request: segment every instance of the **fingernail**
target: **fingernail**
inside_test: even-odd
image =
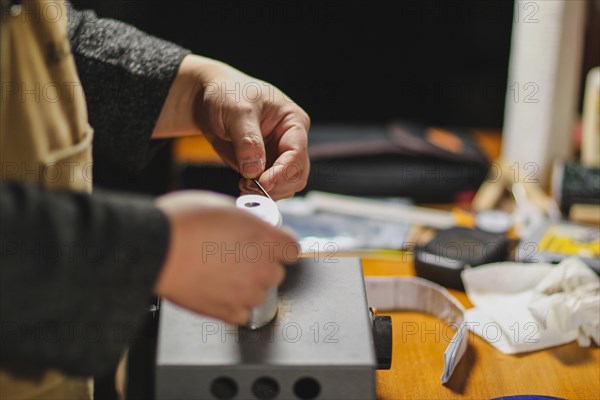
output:
[[[258,177],[262,171],[262,164],[261,160],[246,160],[241,162],[240,169],[241,174],[246,178],[253,179]]]
[[[275,187],[275,185],[273,181],[268,181],[264,186],[263,184],[263,188],[268,192],[272,191]]]
[[[256,185],[252,179],[245,179],[244,181],[243,188],[240,189],[243,189],[246,193],[244,194],[263,194],[262,192]]]

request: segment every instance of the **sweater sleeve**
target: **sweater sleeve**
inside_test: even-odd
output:
[[[95,131],[93,151],[95,176],[102,179],[105,171],[130,173],[140,169],[146,164],[157,142],[151,143],[150,137],[168,93],[183,58],[191,52],[176,45],[149,35],[125,23],[111,19],[98,18],[92,10],[77,11],[68,2],[69,16],[68,36],[86,98],[90,123]]]
[[[75,375],[101,374],[115,364],[124,348],[134,339],[137,326],[148,306],[154,284],[168,248],[169,226],[165,215],[147,198],[97,192],[92,195],[68,192],[62,193],[49,192],[37,187],[19,184],[0,187],[0,306],[1,324],[0,363],[13,367],[21,365],[56,368]]]

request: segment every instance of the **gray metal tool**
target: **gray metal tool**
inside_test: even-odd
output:
[[[369,311],[360,261],[352,258],[314,259],[304,258],[297,264],[286,267],[286,277],[279,289],[278,312],[274,320],[261,328],[253,330],[229,324],[185,310],[165,300],[161,309],[156,366],[156,396],[158,400],[175,399],[257,399],[261,400],[280,399],[308,400],[313,399],[375,399],[375,369],[391,367],[391,322],[389,317],[373,317]]]

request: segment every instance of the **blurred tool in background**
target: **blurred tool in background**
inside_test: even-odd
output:
[[[583,106],[581,141],[581,162],[570,160],[557,159],[554,165],[552,183],[552,191],[553,195],[560,205],[562,211],[573,221],[600,224],[600,67],[595,67],[587,75]]]
[[[572,144],[571,133],[576,111],[580,69],[582,60],[586,2],[565,0],[533,2],[517,0],[515,4],[505,111],[502,154],[502,159],[511,164],[515,162],[523,168],[530,164],[535,170],[531,177],[544,184],[548,183],[552,162],[557,158],[566,159],[572,155]]]

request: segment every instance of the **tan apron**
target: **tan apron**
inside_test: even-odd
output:
[[[2,83],[0,149],[1,175],[2,183],[15,182],[36,183],[46,187],[90,192],[92,185],[91,145],[93,132],[88,123],[85,101],[67,36],[67,10],[62,0],[24,0],[21,7],[12,7],[17,13],[8,15],[2,23],[2,68],[1,75]]]
[[[21,6],[12,6],[7,14],[3,9],[1,25],[1,58],[0,173],[1,183],[22,182],[40,185],[47,188],[90,192],[92,187],[92,172],[91,145],[93,132],[88,123],[85,101],[67,36],[67,10],[62,0],[23,0]],[[91,378],[72,378],[53,370],[43,371],[35,377],[18,375],[9,370],[0,370],[0,399],[14,400],[21,399],[92,399]],[[3,8],[9,7],[6,2],[2,0]]]

